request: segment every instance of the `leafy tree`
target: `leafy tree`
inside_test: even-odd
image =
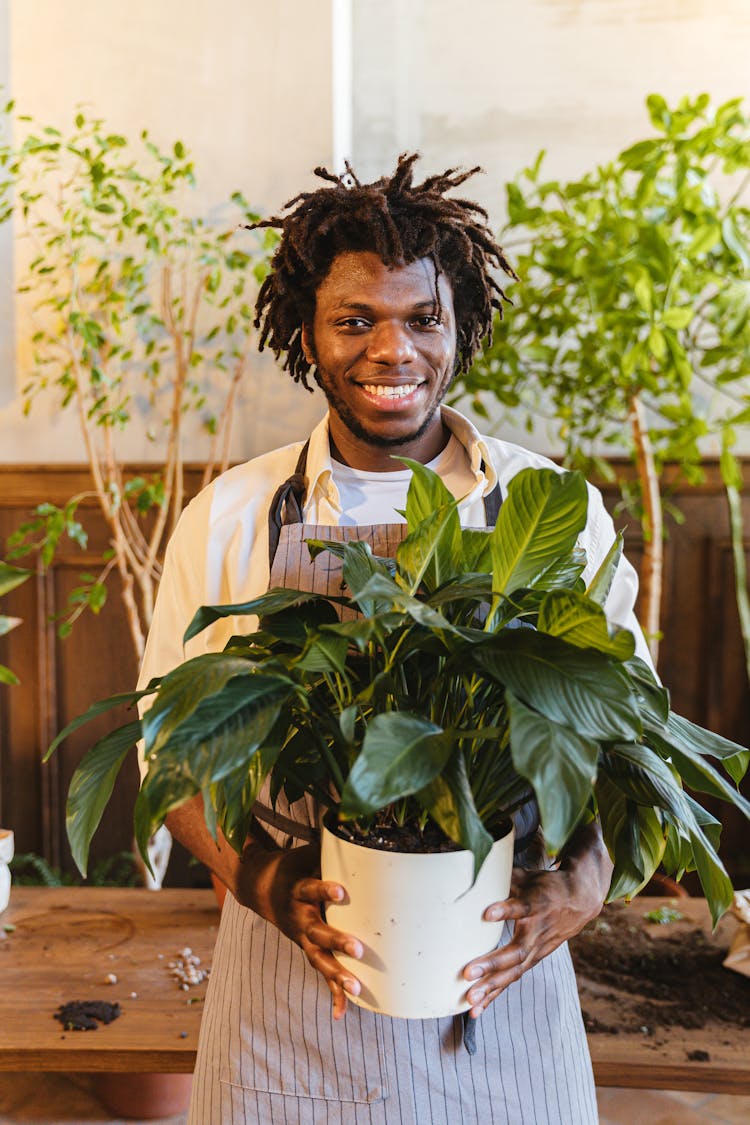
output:
[[[184,505],[183,443],[191,414],[210,436],[204,483],[228,463],[233,408],[245,371],[251,342],[254,296],[276,237],[272,232],[237,236],[238,225],[258,218],[238,191],[209,219],[191,214],[189,194],[196,178],[190,153],[180,140],[164,151],[143,131],[135,144],[107,129],[103,120],[78,112],[70,132],[38,126],[25,116],[26,138],[19,147],[0,149],[0,222],[13,214],[32,250],[20,292],[28,294],[33,320],[33,364],[23,391],[27,413],[39,395],[54,394],[61,409],[75,411],[91,471],[94,495],[109,528],[110,548],[100,573],[81,575],[60,628],[65,634],[85,608],[98,613],[106,599],[108,575],[119,573],[134,650],[140,658],[152,612],[165,543]],[[63,507],[43,503],[9,540],[10,558],[37,551],[46,567],[52,562],[59,543],[67,538],[85,547],[88,536],[79,519],[79,507],[90,493],[73,496]],[[146,429],[154,445],[155,467],[146,476],[130,473],[120,454],[121,435],[132,426]]]
[[[456,389],[486,415],[486,400],[493,397],[510,417],[524,416],[529,430],[545,420],[564,444],[566,464],[614,476],[605,451],[628,449],[637,467],[640,495],[625,500],[639,503],[645,547],[642,583],[643,622],[655,657],[658,649],[663,527],[660,477],[665,462],[676,461],[691,484],[702,480],[701,439],[714,434],[722,440],[722,472],[731,494],[737,565],[744,565],[738,503],[741,473],[732,451],[738,427],[750,421],[750,216],[746,198],[750,179],[750,121],[737,98],[712,109],[707,93],[671,106],[655,93],[646,102],[654,132],[579,179],[565,183],[543,177],[543,153],[507,187],[508,221],[503,232],[506,247],[520,247],[516,265],[521,281],[512,290],[513,307],[497,325],[493,341]],[[750,618],[744,574],[738,574],[738,596],[743,602],[746,646],[750,652]]]

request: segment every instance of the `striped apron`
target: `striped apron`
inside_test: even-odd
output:
[[[332,1021],[331,996],[325,980],[312,968],[299,947],[269,923],[226,894],[202,1021],[188,1125],[551,1125],[589,1125],[598,1121],[593,1076],[568,945],[560,947],[507,989],[476,1022],[476,1049],[472,1055],[465,1047],[463,1016],[426,1020],[392,1019],[349,1004],[344,1020]],[[301,523],[304,459],[296,475],[279,490],[272,509],[270,585],[341,593],[341,562],[327,552],[311,561],[304,541],[309,538],[368,539],[375,554],[392,556],[406,529],[404,524],[351,527],[314,526]],[[289,805],[281,794],[274,816],[260,809],[259,818],[280,847],[293,846],[293,838],[313,840],[317,831],[317,809],[310,797]],[[500,494],[487,507],[487,524],[495,523]],[[506,926],[501,945],[510,940],[512,927]],[[268,787],[261,794],[261,807],[268,802]]]

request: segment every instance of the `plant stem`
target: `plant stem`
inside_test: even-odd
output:
[[[744,647],[747,675],[750,682],[750,596],[748,592],[747,573],[744,539],[744,523],[740,491],[734,485],[726,484],[726,493],[729,507],[731,539],[735,580],[735,595]]]

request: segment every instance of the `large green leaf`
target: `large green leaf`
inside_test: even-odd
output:
[[[391,576],[386,566],[374,556],[368,543],[360,541],[346,543],[344,548],[342,574],[343,580],[351,595],[358,603],[360,610],[367,617],[379,611],[383,606],[375,599],[362,598],[361,593],[362,589],[373,575],[380,575],[389,581]]]
[[[560,474],[551,469],[524,469],[511,481],[494,530],[491,534],[491,548],[493,564],[493,588],[496,595],[509,595],[518,589],[534,586],[542,577],[545,571],[573,549],[577,538],[585,526],[588,507],[588,496],[585,480],[580,473]]]
[[[572,590],[553,590],[546,594],[540,606],[537,625],[540,631],[560,637],[576,647],[593,649],[607,654],[622,662],[635,654],[635,639],[628,630],[615,628],[611,632],[603,609],[585,595]]]
[[[222,780],[215,788],[213,796],[218,815],[218,822],[227,840],[237,853],[241,854],[251,825],[253,806],[257,800],[264,782],[277,760],[288,728],[286,722],[282,721],[271,732],[251,759],[248,767],[243,766]]]
[[[717,853],[703,832],[697,830],[690,833],[695,866],[703,891],[709,907],[714,927],[732,904],[734,896],[734,887]]]
[[[228,681],[221,691],[201,700],[185,719],[152,751],[147,744],[146,755],[150,775],[158,774],[171,758],[202,791],[227,776],[243,765],[247,766],[258,748],[262,746],[295,688],[292,681],[259,673],[253,676],[237,677]],[[149,783],[148,774],[144,786]]]
[[[597,779],[595,790],[597,805],[602,827],[603,838],[615,865],[608,895],[609,900],[636,895],[649,880],[658,867],[664,853],[667,833],[654,809],[637,803],[624,795],[603,771]]]
[[[280,587],[271,589],[266,593],[247,602],[215,606],[202,606],[196,612],[183,637],[184,644],[217,620],[235,616],[255,616],[259,617],[317,600],[326,600],[317,594]]]
[[[474,878],[475,880],[492,846],[492,838],[484,826],[477,811],[470,785],[463,752],[457,747],[452,753],[444,770],[416,794],[422,806],[449,837],[474,854]]]
[[[589,801],[597,771],[598,743],[581,736],[574,730],[554,722],[528,707],[508,690],[506,698],[510,722],[510,746],[515,767],[533,786],[539,806],[541,822],[548,850],[555,855],[571,836]]]
[[[163,678],[158,696],[143,718],[143,731],[148,753],[157,751],[160,747],[201,702],[219,693],[230,679],[240,676],[249,678],[254,670],[254,664],[249,660],[221,653],[205,653],[180,665]]]
[[[393,581],[380,575],[374,575],[361,590],[357,600],[361,603],[362,599],[371,597],[381,599],[388,607],[402,612],[420,624],[437,631],[455,632],[455,628],[449,620],[429,605],[405,592]]]
[[[91,720],[116,707],[123,705],[131,705],[138,702],[142,698],[154,692],[161,680],[153,679],[146,688],[138,691],[119,693],[91,705],[85,713],[68,723],[53,741],[45,754],[43,761],[47,761],[58,746],[71,734]]]
[[[455,502],[444,506],[426,516],[420,523],[399,545],[396,552],[396,559],[399,572],[405,580],[406,585],[412,595],[423,585],[429,592],[454,578],[461,570],[461,548],[460,525]]]
[[[706,793],[723,800],[740,810],[750,820],[750,802],[727,779],[723,777],[687,739],[663,738],[649,730],[647,737],[650,744],[665,760],[670,760],[677,769],[685,784],[694,790]],[[729,757],[728,761],[735,760]]]
[[[461,533],[462,550],[461,555],[463,562],[462,569],[463,573],[486,573],[492,571],[492,561],[490,529],[485,530],[472,528],[462,528]]]
[[[346,636],[330,631],[321,631],[310,638],[304,652],[295,665],[297,669],[309,672],[335,673],[346,675],[346,661],[349,645],[349,641]]]
[[[634,656],[627,663],[627,669],[632,683],[639,698],[641,711],[644,721],[649,718],[659,724],[666,722],[670,711],[669,693],[657,680],[653,671],[640,657]]]
[[[642,805],[658,807],[668,812],[690,832],[698,827],[691,808],[677,776],[667,763],[648,747],[637,743],[618,743],[611,745],[601,758],[600,767],[624,793],[628,797]]]
[[[111,796],[115,781],[126,756],[141,736],[141,723],[139,719],[117,729],[101,739],[90,748],[73,774],[69,789],[66,811],[66,828],[73,858],[82,875],[86,875],[90,842]]]
[[[743,779],[750,761],[750,750],[732,741],[710,731],[674,713],[669,713],[666,724],[666,733],[659,731],[673,747],[691,755],[709,756],[721,760],[724,767],[737,785]]]
[[[272,614],[264,615],[261,629],[258,634],[250,634],[248,640],[256,636],[267,643],[276,639],[286,645],[302,648],[307,642],[308,636],[325,625],[337,623],[339,619],[334,606],[323,599],[319,599],[276,611]]]
[[[439,726],[419,716],[402,711],[392,711],[375,715],[367,727],[361,751],[350,773],[342,794],[340,814],[344,819],[374,812],[398,799],[415,793],[433,780],[444,767],[452,749],[451,740]]]
[[[636,703],[626,678],[616,664],[601,653],[576,647],[557,638],[520,627],[489,638],[472,653],[473,660],[494,679],[510,688],[519,699],[551,720],[578,732],[582,737],[607,740],[636,737],[640,734],[640,720]]]
[[[429,469],[420,462],[406,458],[398,459],[412,471],[404,513],[409,531],[416,529],[420,523],[428,518],[439,509],[448,506],[456,506],[456,500],[437,473]]]

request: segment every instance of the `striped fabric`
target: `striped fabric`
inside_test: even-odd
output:
[[[227,893],[205,1003],[188,1125],[541,1125],[591,1125],[598,1121],[593,1076],[571,960],[566,944],[535,966],[489,1007],[478,1022],[475,1055],[469,1055],[463,1043],[463,1017],[428,1020],[391,1019],[350,1005],[344,1020],[333,1022],[329,988],[294,943]],[[342,528],[295,525],[282,527],[270,585],[340,592],[340,566],[327,552],[311,565],[304,538],[369,538],[375,554],[391,554],[403,536],[403,526]],[[280,797],[277,812],[308,825],[316,825],[317,810],[309,798],[290,806]],[[281,847],[293,842],[276,829],[268,829]],[[509,942],[512,932],[507,926],[502,941]]]
[[[586,1125],[598,1121],[592,1073],[569,953],[565,945],[530,970],[483,1014],[477,1029],[477,1053],[471,1057],[464,1048],[461,1017],[425,1021],[392,1019],[350,1006],[344,1021],[333,1022],[329,990],[296,945],[270,925],[226,897],[201,1030],[189,1125],[457,1125]]]

